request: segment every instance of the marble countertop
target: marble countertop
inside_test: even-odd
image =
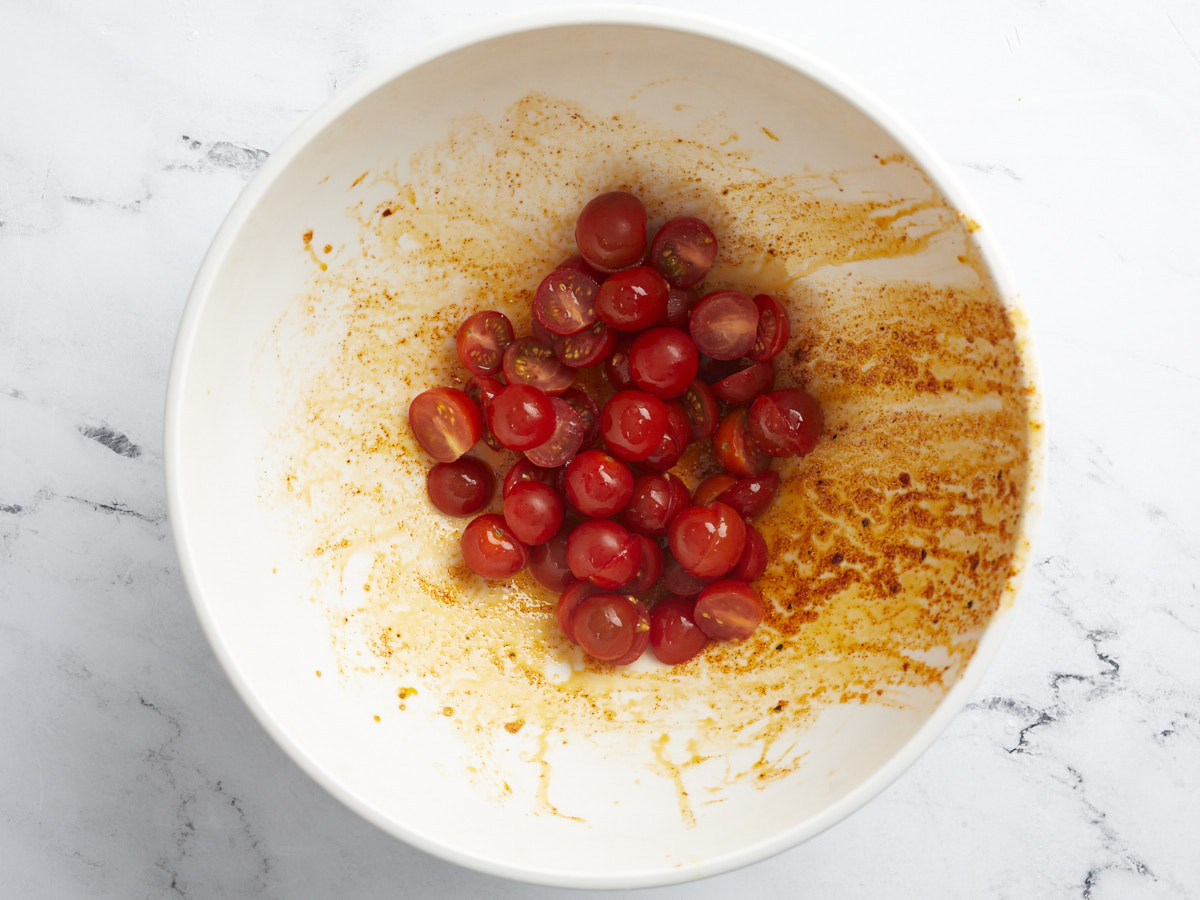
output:
[[[386,3],[379,0],[11,2],[6,4],[0,42],[0,498],[0,897],[555,897],[574,893],[512,884],[455,867],[399,843],[341,806],[288,759],[240,702],[201,632],[181,578],[166,517],[162,472],[162,405],[172,343],[191,280],[221,219],[255,169],[301,120],[340,86],[394,53],[497,13],[479,0]],[[1200,225],[1200,6],[1188,1],[999,0],[989,3],[859,0],[819,4],[699,2],[664,5],[697,9],[765,30],[827,60],[890,103],[948,161],[983,209],[1022,286],[1041,357],[1050,426],[1049,488],[1035,555],[1012,633],[972,701],[925,756],[875,801],[812,841],[747,869],[695,884],[631,894],[649,897],[1200,897],[1200,412]]]

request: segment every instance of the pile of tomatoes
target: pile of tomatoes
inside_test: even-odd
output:
[[[559,594],[556,616],[564,634],[594,658],[616,665],[632,663],[649,647],[663,663],[678,664],[696,656],[710,640],[741,640],[753,633],[763,616],[761,597],[751,584],[767,567],[767,544],[752,522],[768,508],[780,485],[772,460],[811,452],[823,428],[820,406],[800,388],[775,389],[774,358],[789,341],[788,314],[774,297],[724,290],[701,294],[698,286],[716,259],[718,243],[707,223],[689,216],[666,221],[647,246],[647,216],[640,200],[627,192],[608,192],[589,201],[576,222],[577,255],[561,263],[537,288],[532,306],[531,335],[516,337],[510,319],[496,310],[477,312],[460,324],[457,353],[471,375],[463,390],[442,386],[418,394],[409,407],[409,423],[418,442],[436,461],[426,477],[430,501],[446,515],[472,517],[461,535],[462,557],[471,570],[488,579],[507,579],[527,567],[538,584]],[[720,471],[698,484],[693,494],[672,470],[690,444],[707,440]],[[479,441],[520,454],[502,481],[503,513],[480,514],[494,495],[496,475],[487,463],[466,454]],[[576,386],[603,369],[591,392]]]

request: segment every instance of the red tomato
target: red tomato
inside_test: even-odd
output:
[[[699,484],[693,493],[693,504],[699,506],[705,506],[716,500],[723,499],[722,494],[737,483],[738,479],[726,473],[717,473],[707,478]]]
[[[690,443],[691,425],[683,406],[677,401],[671,400],[666,402],[668,417],[668,426],[658,447],[638,465],[646,471],[654,473],[666,471],[674,466],[680,459]]]
[[[609,326],[623,332],[639,332],[654,325],[665,316],[670,287],[662,276],[649,267],[642,265],[626,269],[609,276],[600,287],[595,300],[595,310],[600,319]]]
[[[572,623],[574,613],[580,602],[588,596],[601,592],[602,589],[586,580],[577,580],[570,583],[564,588],[556,605],[556,616],[561,629],[565,636],[573,643],[577,643]]]
[[[744,294],[734,291],[719,291],[705,295],[693,309],[689,318],[689,331],[697,348],[702,353],[717,360],[734,360],[747,354],[753,347],[756,339],[759,314],[754,302]]]
[[[745,582],[729,579],[715,582],[702,590],[696,601],[694,615],[696,623],[710,638],[722,640],[742,640],[750,636],[761,622],[763,615],[761,599],[757,591]]]
[[[525,451],[526,459],[543,468],[556,468],[564,465],[576,455],[582,445],[586,427],[582,419],[573,406],[560,397],[551,397],[551,402],[554,413],[554,428],[549,440],[535,447]]]
[[[445,514],[453,516],[475,515],[488,504],[494,490],[494,477],[490,467],[474,457],[464,456],[453,462],[436,464],[427,472],[427,491],[433,505]]]
[[[691,440],[695,442],[709,438],[717,428],[720,412],[719,405],[715,395],[709,385],[697,378],[679,398],[684,407],[691,424]]]
[[[668,426],[668,412],[663,400],[640,391],[620,391],[612,396],[605,404],[601,411],[601,435],[606,446],[613,455],[627,462],[637,462],[645,459],[658,447]]]
[[[577,219],[575,231],[576,244],[585,262],[602,272],[611,272],[631,266],[642,258],[646,243],[646,212],[639,198],[624,192],[614,191],[599,195],[587,203]]]
[[[625,657],[634,649],[643,620],[636,601],[625,595],[609,593],[597,593],[583,598],[576,607],[571,620],[575,638],[580,647],[591,656],[601,661],[615,662]],[[642,628],[648,635],[649,625],[647,620]]]
[[[777,494],[780,481],[779,474],[772,469],[757,475],[743,476],[727,487],[717,498],[731,506],[745,518],[753,519],[765,512]]]
[[[533,315],[547,330],[556,335],[572,335],[596,323],[595,299],[599,286],[596,280],[578,270],[558,268],[545,277],[536,290],[532,308]]]
[[[514,335],[511,323],[505,315],[497,311],[488,310],[472,314],[461,324],[457,334],[456,344],[459,357],[465,367],[475,375],[489,376],[497,374],[501,369],[503,354],[508,345],[512,342]]]
[[[565,512],[562,500],[555,489],[538,481],[531,480],[516,484],[503,500],[504,518],[513,534],[528,546],[542,544],[553,538],[563,524]]]
[[[676,398],[685,391],[696,378],[699,364],[699,356],[694,343],[686,332],[673,328],[656,327],[643,332],[635,338],[629,352],[630,374],[639,388],[662,399]]]
[[[712,437],[713,452],[718,462],[726,472],[740,476],[761,474],[770,468],[773,458],[763,451],[753,439],[749,430],[748,411],[744,406],[732,410],[722,419]]]
[[[658,601],[650,611],[650,646],[653,653],[661,662],[671,665],[681,664],[695,657],[707,646],[709,638],[696,624],[693,613],[695,601],[684,597],[668,596]]]
[[[759,395],[772,389],[775,381],[775,368],[772,361],[768,360],[746,366],[712,384],[712,389],[717,398],[732,405],[748,405]]]
[[[568,526],[563,526],[556,535],[547,542],[531,547],[529,551],[528,567],[531,575],[537,583],[547,590],[558,592],[563,592],[574,579],[566,558],[566,546],[570,530]]]
[[[730,578],[748,583],[753,581],[762,575],[765,570],[769,556],[768,548],[764,539],[758,529],[747,522],[746,529],[746,541],[742,556],[737,564],[730,573]]]
[[[557,357],[565,366],[573,369],[586,368],[608,359],[612,354],[618,343],[617,332],[601,322],[597,322],[577,333],[567,336],[555,336],[552,346]]]
[[[728,573],[738,563],[744,549],[746,528],[744,520],[735,510],[720,501],[715,501],[707,507],[692,506],[677,515],[669,528],[668,539],[671,553],[687,573],[702,578],[718,578]]]
[[[599,422],[600,412],[598,405],[591,395],[575,387],[564,391],[560,398],[570,404],[583,421],[585,428],[581,446],[587,447],[593,444],[600,438],[600,426]]]
[[[664,588],[672,594],[687,597],[695,597],[705,587],[715,579],[697,577],[686,572],[678,560],[668,552],[664,557],[663,575],[661,580]]]
[[[630,500],[619,516],[629,530],[650,537],[663,537],[667,535],[670,523],[678,513],[689,506],[691,502],[686,486],[677,476],[669,473],[640,475],[634,481]]]
[[[605,363],[605,375],[612,388],[617,391],[623,391],[637,388],[630,371],[629,352],[635,337],[627,335],[620,338],[616,347]]]
[[[634,535],[641,548],[641,562],[637,571],[633,578],[622,587],[622,592],[633,595],[642,594],[651,590],[661,577],[663,566],[663,554],[659,544],[642,535]]]
[[[627,504],[632,494],[634,479],[628,466],[605,451],[594,449],[581,452],[565,466],[564,489],[567,499],[581,513],[589,517],[606,518],[615,514]]]
[[[538,481],[548,485],[553,488],[557,488],[560,472],[556,469],[537,466],[522,456],[513,465],[505,476],[502,486],[502,496],[506,497],[517,484],[527,481]]]
[[[514,341],[505,351],[502,364],[503,373],[510,386],[523,383],[537,387],[549,394],[558,394],[570,387],[575,378],[575,371],[561,362],[551,347],[532,337],[524,337]]]
[[[550,398],[541,390],[529,384],[510,384],[502,388],[492,399],[487,408],[488,424],[492,433],[505,448],[520,452],[533,448],[547,441],[555,431],[554,408]]]
[[[576,526],[568,539],[567,551],[568,561],[573,574],[578,578],[587,579],[603,588],[612,589],[620,588],[635,576],[640,565],[641,547],[631,534],[620,524],[606,519],[590,519]]]
[[[483,421],[479,406],[463,391],[453,388],[439,387],[422,392],[412,400],[408,413],[410,428],[421,447],[438,462],[452,462],[467,452],[482,437]]]
[[[771,296],[764,294],[759,294],[752,299],[759,311],[759,317],[754,346],[745,355],[754,361],[764,361],[772,358],[782,351],[786,345],[790,336],[790,324],[787,313],[781,304]]]
[[[718,253],[718,246],[716,238],[709,226],[699,219],[691,217],[678,217],[668,221],[659,229],[652,242],[649,255],[650,262],[672,286],[685,287],[695,285],[707,275]]]
[[[748,420],[749,432],[753,439],[766,453],[780,457],[805,455],[814,448],[824,427],[823,416],[818,401],[804,390],[797,388],[786,388],[758,397],[751,406]]]
[[[634,639],[628,651],[623,655],[609,662],[614,666],[621,666],[631,664],[641,657],[649,645],[650,631],[650,619],[648,611],[644,603],[636,598],[628,598],[633,600],[637,618],[634,627]]]
[[[465,528],[461,540],[462,554],[465,562],[474,572],[488,579],[506,579],[520,571],[526,563],[528,556],[528,549],[511,531],[502,516],[497,514],[484,514],[472,520]]]
[[[669,291],[666,309],[661,324],[680,329],[686,331],[691,310],[699,300],[699,294],[694,287],[681,288],[672,286]]]

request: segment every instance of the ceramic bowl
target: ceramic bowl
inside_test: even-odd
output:
[[[1041,416],[1026,322],[990,234],[943,162],[870,95],[803,52],[719,22],[662,11],[555,12],[497,21],[408,55],[339,92],[270,157],[240,197],[205,258],[183,316],[170,378],[165,442],[170,517],[186,581],[214,650],[254,715],[306,772],[351,808],[398,838],[461,865],[528,882],[592,888],[660,885],[723,872],[789,848],[835,823],[886,787],[933,742],[976,685],[1007,627],[1028,548],[1041,474]],[[791,311],[792,337],[778,364],[778,383],[804,385],[824,405],[825,434],[811,455],[780,463],[781,496],[758,523],[771,548],[771,565],[759,582],[767,618],[749,641],[712,647],[694,662],[668,669],[649,656],[621,670],[590,663],[556,632],[553,598],[525,577],[487,584],[463,568],[458,548],[462,522],[439,515],[425,498],[425,458],[406,427],[405,409],[418,390],[465,380],[452,346],[457,324],[473,309],[502,308],[522,330],[536,283],[572,250],[573,220],[591,195],[617,187],[641,196],[654,227],[675,214],[699,215],[714,226],[722,251],[705,285],[772,293]]]

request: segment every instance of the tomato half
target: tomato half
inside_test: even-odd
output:
[[[687,573],[702,578],[718,578],[728,573],[738,563],[744,549],[746,528],[744,520],[735,510],[720,501],[715,501],[706,507],[692,506],[677,515],[669,528],[668,539],[671,553]]]
[[[754,588],[742,581],[728,579],[715,582],[702,590],[697,598],[694,613],[696,624],[711,638],[722,640],[742,640],[749,637],[760,623],[763,617],[761,598]]]
[[[769,454],[779,457],[800,456],[809,453],[816,445],[824,426],[823,415],[818,401],[805,391],[798,388],[786,388],[758,397],[751,406],[748,419],[749,432],[756,444]]]
[[[689,331],[699,351],[712,358],[722,360],[734,360],[745,355],[753,348],[756,338],[759,312],[753,301],[744,294],[736,291],[719,291],[705,295],[693,309],[689,318]]]
[[[455,388],[439,387],[422,392],[413,399],[408,410],[409,425],[420,446],[437,462],[452,462],[470,450],[483,433],[483,420],[479,406],[464,392]]]
[[[710,227],[702,220],[692,217],[677,217],[666,222],[659,230],[652,241],[649,256],[650,263],[674,287],[687,287],[696,284],[707,275],[718,253],[717,240]]]
[[[612,272],[632,265],[641,259],[646,246],[646,212],[640,200],[627,192],[613,191],[596,196],[585,205],[576,222],[575,233],[576,244],[584,260],[600,272]]]
[[[650,649],[661,662],[671,665],[681,664],[697,656],[708,644],[709,638],[697,625],[694,618],[695,600],[677,596],[668,596],[658,601],[650,611]]]
[[[426,474],[427,492],[433,505],[444,514],[455,516],[475,515],[488,504],[494,491],[494,477],[491,467],[474,457],[464,456],[452,462],[435,464]]]
[[[512,577],[525,566],[528,556],[527,547],[512,532],[500,514],[484,514],[472,520],[465,528],[461,538],[461,548],[464,561],[475,572],[485,578],[496,580]]]
[[[460,325],[456,339],[457,352],[465,368],[475,375],[495,376],[501,369],[503,353],[514,337],[512,325],[506,315],[494,310],[486,310],[471,315]]]

